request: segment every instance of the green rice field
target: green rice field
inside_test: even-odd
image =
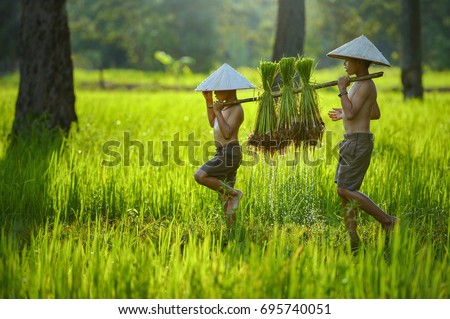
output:
[[[216,193],[194,182],[193,173],[214,152],[212,131],[208,124],[203,95],[192,90],[206,75],[196,75],[176,81],[167,75],[131,71],[107,70],[104,77],[110,87],[103,91],[96,87],[97,73],[75,70],[76,109],[79,120],[67,137],[59,138],[50,134],[19,141],[16,145],[9,145],[8,137],[13,121],[18,79],[17,74],[0,78],[0,298],[366,298],[450,298],[449,138],[450,120],[450,92],[426,91],[424,101],[403,101],[399,69],[382,69],[384,76],[375,80],[382,119],[371,122],[376,144],[372,160],[361,190],[373,199],[386,212],[399,218],[400,222],[387,244],[380,224],[363,212],[358,213],[358,228],[362,241],[361,249],[355,254],[351,252],[334,180],[337,158],[337,146],[343,134],[342,122],[332,122],[326,114],[330,108],[340,106],[336,88],[318,90],[322,115],[326,125],[323,143],[312,155],[289,150],[287,154],[269,158],[245,148],[243,164],[238,171],[236,187],[244,193],[238,209],[236,227],[228,229]],[[245,103],[245,121],[239,133],[243,145],[254,128],[257,103]],[[424,86],[429,89],[449,85],[450,73],[426,71],[424,75]],[[340,69],[316,70],[316,82],[332,81],[343,73]],[[256,69],[243,69],[243,73],[257,85],[259,80]],[[259,91],[238,91],[239,98],[255,96]],[[176,83],[180,90],[167,89]]]

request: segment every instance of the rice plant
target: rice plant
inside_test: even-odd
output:
[[[317,65],[314,59],[303,57],[296,61],[295,66],[301,80],[301,88],[302,90],[299,99],[300,127],[295,139],[294,140],[297,147],[301,146],[305,149],[316,146],[322,141],[323,133],[325,129],[325,126],[320,114],[319,107],[319,97],[311,82],[311,77]]]
[[[287,147],[294,141],[299,128],[299,122],[298,105],[296,97],[294,93],[296,72],[295,66],[296,58],[292,57],[284,57],[279,62],[281,78],[282,78],[281,94],[278,111],[278,123],[277,127],[278,147],[281,153],[285,152]]]
[[[279,70],[278,63],[261,61],[260,64],[259,71],[261,78],[263,91],[258,102],[258,106],[255,123],[255,127],[253,132],[249,137],[248,144],[261,151],[264,153],[268,153],[272,154],[276,149],[276,139],[277,117],[275,105],[276,103],[272,95],[272,87]]]

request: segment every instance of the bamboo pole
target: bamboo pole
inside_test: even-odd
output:
[[[362,81],[365,80],[369,79],[376,78],[383,76],[383,72],[376,72],[378,73],[374,73],[358,77],[350,77],[350,82]],[[229,102],[224,103],[224,106],[228,106],[240,104],[242,103],[253,102],[260,100],[260,97],[254,97],[252,98],[247,98]],[[338,81],[332,81],[324,83],[318,84],[313,85],[314,89],[317,89],[329,87],[337,85]],[[272,92],[272,96],[275,97],[279,97],[283,94],[282,93],[278,91],[274,91],[276,92]],[[299,93],[303,90],[300,88],[298,88],[294,90],[295,95]]]

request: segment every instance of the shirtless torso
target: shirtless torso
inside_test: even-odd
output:
[[[377,101],[377,92],[375,84],[371,79],[354,83],[347,94],[342,95],[341,100],[341,104],[342,108],[334,108],[328,113],[331,119],[335,121],[342,119],[344,123],[345,134],[356,133],[370,133],[370,120],[380,119],[380,110]],[[346,61],[344,65],[349,75],[355,74],[356,76],[360,76],[368,74],[367,68],[360,68],[361,65],[351,59]],[[341,93],[345,91],[350,82],[349,76],[344,76],[338,79],[338,85]]]
[[[348,98],[351,104],[348,111],[344,110],[343,122],[345,133],[349,133],[370,132],[370,121],[372,117],[373,110],[379,113],[377,102],[376,103],[377,93],[376,88],[372,80],[368,80],[366,81],[356,82],[350,89],[348,93]]]
[[[236,105],[221,110],[220,115],[216,114],[213,125],[215,142],[217,147],[222,147],[232,142],[238,142],[239,127],[242,122],[243,116],[243,110],[241,105]],[[224,120],[222,122],[220,117]]]

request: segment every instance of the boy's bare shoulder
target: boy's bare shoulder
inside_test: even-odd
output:
[[[369,80],[360,81],[360,85],[363,87],[367,88],[368,89],[375,89],[376,87],[374,81],[371,79],[367,79]]]
[[[230,112],[230,116],[234,117],[232,118],[239,122],[242,122],[244,118],[244,110],[241,104],[239,104],[232,107],[232,112]]]
[[[377,90],[376,87],[375,83],[370,79],[369,80],[363,81],[360,82],[360,87],[359,91],[365,95],[376,95]]]
[[[241,104],[238,104],[233,107],[232,108],[232,112],[235,113],[242,113],[244,112],[243,108]]]

